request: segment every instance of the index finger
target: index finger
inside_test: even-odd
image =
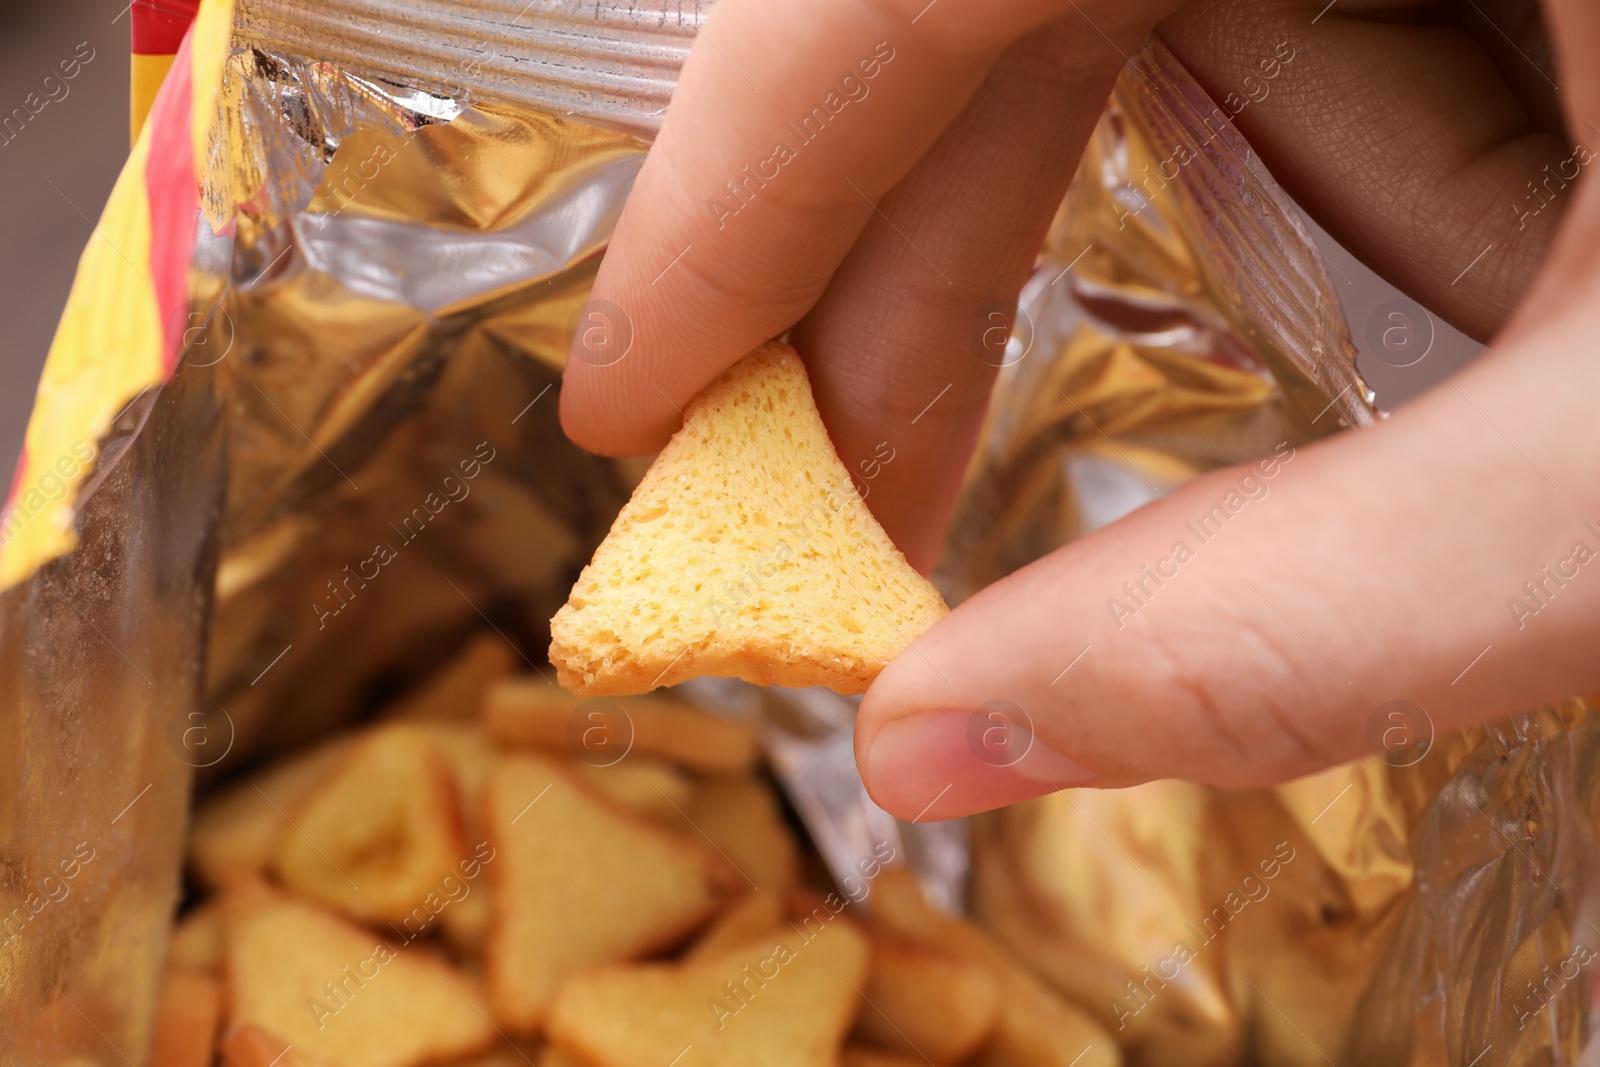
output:
[[[685,402],[747,351],[794,324],[813,303],[875,209],[875,201],[906,173],[970,97],[1006,43],[1063,8],[1062,0],[1010,0],[986,5],[969,0],[722,0],[702,30],[682,72],[668,115],[621,217],[591,297],[630,337],[626,355],[590,349],[580,329],[567,370],[561,400],[563,426],[577,443],[604,454],[635,454],[657,449],[678,425]]]

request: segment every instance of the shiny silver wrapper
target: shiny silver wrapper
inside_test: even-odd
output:
[[[88,841],[72,895],[42,910],[0,952],[0,1060],[25,1063],[140,1062],[177,876],[187,790],[305,744],[427,678],[475,633],[497,630],[539,671],[550,618],[635,482],[641,467],[586,455],[561,436],[554,400],[575,317],[707,5],[257,0],[240,5],[224,81],[224,124],[189,283],[208,328],[167,386],[135,399],[100,448],[100,470],[78,506],[79,547],[0,597],[0,791],[7,908]],[[960,824],[899,825],[867,798],[850,756],[851,701],[706,681],[683,687],[692,700],[759,718],[771,763],[827,865],[842,882],[877,842],[893,836],[936,904],[973,913],[1043,977],[1098,1018],[1131,1063],[1580,1064],[1593,1022],[1587,969],[1567,966],[1597,938],[1595,711],[1578,700],[1267,790],[1236,794],[1169,781],[1117,792],[1069,791]],[[1132,58],[1041,255],[937,579],[951,602],[1202,472],[1381,418],[1357,372],[1334,290],[1296,212],[1228,121],[1158,43]],[[212,747],[197,755],[186,733],[198,722]]]

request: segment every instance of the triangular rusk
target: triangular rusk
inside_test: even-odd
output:
[[[730,950],[785,930],[785,899],[777,888],[768,887],[750,892],[726,908],[702,936],[687,950],[682,959],[688,961],[726,954]]]
[[[498,1024],[510,1033],[537,1033],[558,983],[585,967],[635,958],[669,947],[684,938],[707,918],[718,904],[712,879],[715,856],[626,811],[613,807],[555,761],[530,756],[506,757],[489,776],[484,793],[485,820],[494,857],[487,864],[493,886],[491,923],[486,946],[486,969],[492,1010]]]
[[[294,807],[285,812],[273,863],[278,879],[292,891],[337,908],[356,919],[377,924],[410,922],[415,916],[425,923],[432,915],[420,905],[468,852],[462,838],[455,788],[432,732],[423,726],[393,722],[361,735],[341,761]]]
[[[992,971],[976,963],[912,941],[879,935],[871,940],[871,965],[864,991],[868,1004],[857,1021],[856,1035],[871,1044],[912,1057],[924,1056],[936,1063],[965,1063],[995,1029],[1000,1006],[1000,987]]]
[[[548,1034],[552,1041],[594,1067],[637,1067],[651,1063],[681,1067],[838,1067],[840,1046],[860,1006],[867,961],[866,941],[846,918],[833,918],[825,927],[809,916],[804,927],[789,928],[723,953],[682,964],[607,968],[577,976],[564,985],[553,1007]]]
[[[421,943],[389,941],[314,906],[254,888],[228,900],[227,982],[231,1027],[253,1026],[278,1041],[272,1057],[289,1045],[312,1062],[349,1067],[407,1067],[459,1057],[488,1047],[497,1036],[482,1007],[476,982]],[[243,1045],[228,1056],[229,1063],[254,1063],[256,1058]],[[248,1046],[270,1048],[271,1040]]]
[[[799,356],[785,344],[767,343],[742,359],[689,403],[683,426],[655,461],[551,623],[550,659],[564,688],[587,696],[637,693],[700,676],[737,677],[756,684],[801,687],[824,685],[842,693],[862,693],[887,663],[948,610],[935,588],[911,567],[870,513],[826,433]]]

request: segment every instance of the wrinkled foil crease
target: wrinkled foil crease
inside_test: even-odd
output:
[[[234,256],[235,280],[224,307],[239,332],[229,486],[207,696],[233,720],[242,754],[291,748],[421,677],[488,619],[535,659],[548,642],[545,626],[632,486],[622,467],[579,451],[559,432],[555,391],[571,334],[568,322],[587,295],[601,251],[642,157],[643,145],[631,135],[486,103],[462,112],[449,124],[381,122],[342,134],[306,201]],[[245,100],[283,101],[306,67],[290,61],[263,63],[255,50]]]
[[[555,392],[577,311],[704,8],[661,6],[260,0],[242,7],[224,86],[225,135],[213,142],[191,289],[203,322],[173,384],[129,406],[82,512],[83,544],[0,601],[0,733],[28,758],[4,764],[4,903],[18,899],[83,837],[105,842],[71,903],[43,911],[19,948],[4,952],[3,1050],[31,1062],[116,1061],[105,1038],[139,1062],[173,884],[189,770],[163,733],[191,701],[229,754],[200,777],[234,774],[373,710],[444,663],[471,633],[493,626],[539,670],[551,616],[642,469],[581,453],[559,433]],[[868,799],[850,760],[850,700],[711,682],[685,687],[702,704],[757,716],[776,772],[841,884],[879,842],[892,839],[944,907],[968,906],[1023,958],[1102,1019],[1133,1063],[1574,1063],[1590,1029],[1586,975],[1551,988],[1546,975],[1600,935],[1593,913],[1596,713],[1580,702],[1439,739],[1407,769],[1368,759],[1271,790],[1233,793],[1170,781],[1114,792],[1069,791],[974,820],[933,827],[896,823]],[[1122,78],[1021,301],[1021,318],[938,577],[952,601],[1206,471],[1374,419],[1330,282],[1294,211],[1254,156],[1164,49],[1149,46]],[[1193,156],[1168,177],[1179,143]]]
[[[407,111],[384,94],[380,88],[332,69],[328,64],[252,50],[234,52],[224,64],[220,96],[226,101],[223,124],[228,148],[222,183],[214,180],[203,196],[213,230],[224,230],[231,220],[244,247],[256,244],[261,234],[309,201],[340,144],[356,132],[402,134],[437,120],[432,115]],[[442,117],[453,117],[454,107]]]

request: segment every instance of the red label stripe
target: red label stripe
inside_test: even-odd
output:
[[[155,291],[164,332],[163,373],[170,376],[190,324],[187,313],[189,304],[188,276],[199,217],[199,198],[191,128],[192,94],[190,39],[186,37],[155,101],[147,122],[151,139],[144,173],[151,225],[150,280]]]
[[[143,55],[170,55],[176,53],[190,25],[196,16],[199,0],[134,0],[131,9],[132,33],[131,49],[133,53]]]

